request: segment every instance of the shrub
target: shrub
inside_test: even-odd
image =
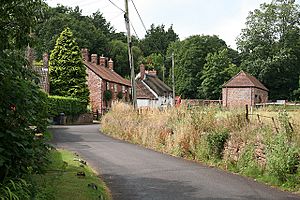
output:
[[[250,144],[248,144],[241,154],[236,164],[237,170],[241,173],[248,176],[253,177],[255,177],[262,173],[262,170],[257,161],[255,157],[255,152],[254,145]]]
[[[267,169],[270,174],[276,177],[279,181],[283,182],[287,180],[290,174],[295,174],[297,171],[299,163],[299,156],[300,150],[292,143],[288,142],[288,138],[284,133],[280,133],[273,137],[268,141],[267,146]]]
[[[81,114],[87,112],[87,107],[86,102],[76,98],[67,97],[55,96],[49,96],[49,112],[52,117],[54,117],[60,115],[60,113],[64,113],[66,115],[76,115]]]
[[[3,67],[0,67],[0,117],[1,121],[0,126],[0,183],[9,178],[21,177],[25,174],[32,172],[39,172],[43,165],[45,164],[47,149],[45,143],[34,139],[35,130],[31,127],[36,127],[36,130],[43,131],[46,129],[47,121],[47,96],[33,81],[35,77],[32,72],[27,68],[25,68],[26,62],[23,57],[24,52],[10,51],[5,51],[5,53],[0,55],[0,63],[3,63]]]
[[[209,155],[215,158],[221,159],[224,148],[225,143],[229,137],[229,134],[227,130],[223,130],[225,131],[218,132],[214,132],[207,135],[207,141],[208,151]]]
[[[118,91],[117,97],[118,99],[122,99],[123,98],[123,94],[121,90],[119,93]]]

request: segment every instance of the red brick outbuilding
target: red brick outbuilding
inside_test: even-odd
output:
[[[226,83],[222,86],[222,94],[223,106],[226,107],[242,107],[246,105],[251,106],[253,106],[258,103],[267,103],[268,99],[268,92],[269,90],[258,80],[254,77],[247,73],[243,71],[240,71],[237,75],[232,78]]]

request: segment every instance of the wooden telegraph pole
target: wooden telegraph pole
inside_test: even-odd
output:
[[[132,95],[132,100],[134,109],[138,108],[137,107],[136,87],[135,77],[134,66],[133,59],[132,48],[132,44],[130,30],[130,26],[128,4],[128,0],[125,0],[125,13],[124,15],[127,32],[127,39],[128,47],[129,63],[131,71],[131,75]]]
[[[171,58],[172,56],[172,83],[173,97],[173,106],[175,106],[175,101],[176,103],[175,96],[175,73],[174,75],[175,71],[174,68],[175,62],[174,58],[174,54],[173,52]]]

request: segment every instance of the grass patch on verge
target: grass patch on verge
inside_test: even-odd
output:
[[[73,153],[69,151],[63,150],[51,150],[50,155],[49,153],[51,163],[48,168],[45,174],[41,175],[33,175],[32,180],[34,187],[35,195],[34,199],[41,200],[82,200],[110,200],[111,197],[104,183],[92,170],[89,166],[83,164],[78,161],[79,157]],[[83,172],[86,176],[77,176],[77,172]]]

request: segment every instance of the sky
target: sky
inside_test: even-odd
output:
[[[129,0],[129,17],[132,25],[136,31],[138,38],[144,38],[146,32],[133,6],[134,3],[147,29],[149,29],[152,24],[159,25],[164,24],[166,28],[172,25],[174,30],[179,36],[180,39],[182,40],[192,35],[217,35],[222,39],[232,48],[236,49],[236,39],[239,35],[245,26],[246,19],[250,11],[260,7],[258,6],[263,3],[270,3],[272,0]],[[79,6],[82,11],[83,15],[91,15],[98,10],[101,12],[108,22],[119,32],[126,32],[125,24],[124,20],[123,13],[120,9],[125,10],[125,0],[110,0],[120,8],[118,8],[112,4],[109,0],[45,0],[50,6],[54,7],[58,4],[72,7]],[[132,27],[131,28],[131,32],[134,36],[135,34]],[[297,0],[298,4],[300,0]]]

